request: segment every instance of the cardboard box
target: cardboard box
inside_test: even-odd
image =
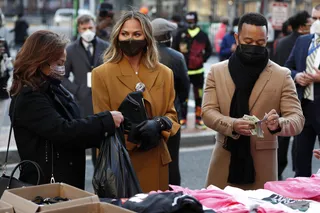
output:
[[[43,213],[87,213],[133,213],[133,212],[128,210],[111,204],[105,203],[90,203],[92,204],[87,204],[70,207],[63,208],[54,210],[44,211]]]
[[[23,188],[18,188],[5,191],[0,199],[12,205],[14,209],[15,213],[30,213],[41,212],[49,210],[56,209],[78,205],[99,202],[99,197],[91,193],[84,191],[64,183],[57,183],[53,184],[48,184],[36,186],[32,186]],[[72,200],[63,202],[50,205],[38,205],[32,202],[32,201],[36,196],[40,196],[44,198],[53,198],[59,196],[63,198],[67,198]]]
[[[0,200],[0,213],[14,213],[13,208],[13,206],[5,202]]]

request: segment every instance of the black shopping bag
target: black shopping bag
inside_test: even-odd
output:
[[[108,135],[105,140],[101,145],[95,169],[92,183],[96,194],[101,198],[128,198],[142,192],[139,182],[136,176],[135,172],[131,163],[129,155],[124,145],[125,141],[124,134],[122,128],[118,128],[114,135]]]

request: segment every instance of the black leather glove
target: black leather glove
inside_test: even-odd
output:
[[[141,123],[136,127],[136,131],[137,131],[139,136],[137,137],[141,140],[141,144],[140,149],[146,151],[158,146],[159,143],[161,138],[161,131],[166,130],[170,130],[172,127],[172,123],[168,118],[163,116],[164,117],[155,117],[154,119],[145,121]]]

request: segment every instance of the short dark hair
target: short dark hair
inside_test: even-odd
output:
[[[267,32],[268,30],[268,24],[266,19],[262,14],[258,13],[245,13],[240,19],[238,26],[238,32],[240,33],[242,29],[242,27],[244,23],[257,26],[266,26]]]
[[[95,22],[93,17],[90,15],[85,14],[80,16],[77,18],[77,26],[88,23],[89,22],[92,20],[94,22]]]
[[[290,17],[289,19],[284,22],[283,22],[281,31],[284,36],[288,35],[289,34],[291,33],[288,31],[288,27],[291,26],[290,21],[289,23]]]
[[[289,19],[290,25],[292,26],[292,30],[296,31],[301,26],[305,26],[308,21],[308,20],[311,16],[310,15],[307,11],[300,11]]]
[[[238,18],[234,18],[233,23],[232,21],[232,26],[238,26],[240,18],[236,17]]]

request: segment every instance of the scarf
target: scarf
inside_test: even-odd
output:
[[[239,46],[238,46],[236,51],[231,56],[229,60],[228,66],[230,74],[235,85],[235,90],[230,107],[230,117],[237,118],[242,118],[246,114],[250,115],[249,108],[249,99],[253,88],[262,71],[264,70],[268,62],[268,53],[266,49],[265,57],[253,63],[248,61],[243,57]],[[228,137],[224,146],[226,150],[230,151],[231,155],[229,170],[228,182],[234,184],[251,184],[255,182],[255,172],[253,160],[251,153],[250,142],[250,136],[244,136],[242,135],[236,140],[230,137]]]

